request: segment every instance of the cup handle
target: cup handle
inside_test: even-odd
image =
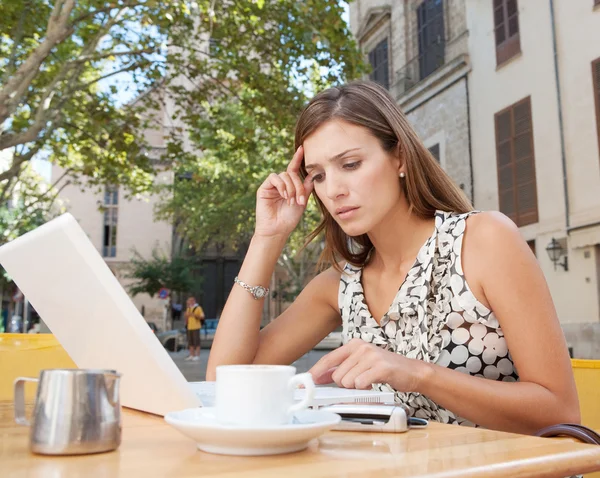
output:
[[[308,408],[312,404],[314,397],[315,391],[315,387],[311,373],[301,373],[303,374],[298,374],[292,377],[289,382],[289,388],[293,390],[300,384],[304,385],[306,392],[306,394],[303,400],[293,405],[288,409],[288,413],[290,413]]]
[[[14,385],[14,406],[15,422],[20,425],[30,426],[30,422],[26,419],[25,414],[25,401],[24,386],[25,382],[36,382],[40,381],[36,378],[20,377],[15,380]]]

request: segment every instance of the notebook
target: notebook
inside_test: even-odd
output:
[[[371,390],[364,390],[348,389],[329,386],[317,386],[315,390],[315,395],[313,401],[313,408],[318,408],[323,406],[341,403],[394,403],[394,392],[383,392]],[[190,385],[201,400],[204,406],[213,406],[215,397],[215,382],[208,382],[190,382]],[[305,397],[306,390],[302,389],[296,389],[294,398],[297,402],[301,400]]]

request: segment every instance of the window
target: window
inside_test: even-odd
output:
[[[110,185],[106,187],[104,198],[104,212],[103,245],[103,257],[116,257],[116,243],[117,233],[118,211],[118,187]]]
[[[389,72],[388,49],[388,39],[386,38],[377,45],[369,54],[369,62],[373,69],[370,75],[370,79],[378,83],[388,90],[389,88]]]
[[[496,145],[499,198],[500,210],[509,217],[519,226],[524,226],[538,221],[538,213],[536,179],[533,140],[533,132],[530,97],[528,97],[495,115]]]
[[[428,76],[444,64],[445,54],[445,37],[443,0],[426,0],[417,8],[420,78],[422,80]]]
[[[434,157],[437,161],[439,164],[440,162],[440,147],[439,143],[436,143],[436,144],[428,148],[430,152]]]
[[[597,133],[598,137],[599,149],[600,152],[600,58],[599,58],[592,62],[592,75],[593,87],[595,100],[596,118]]]
[[[520,44],[517,0],[493,0],[495,39],[497,65],[501,64],[520,53]]]

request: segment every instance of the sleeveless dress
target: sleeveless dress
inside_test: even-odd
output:
[[[518,380],[518,375],[511,357],[501,328],[493,312],[477,300],[469,288],[462,271],[461,250],[467,217],[478,212],[460,214],[437,211],[435,215],[435,228],[432,235],[421,248],[413,265],[399,289],[389,309],[378,325],[366,305],[361,280],[362,268],[346,264],[341,277],[339,292],[339,306],[343,324],[343,342],[358,338],[409,358],[422,360],[478,377],[513,382]],[[437,404],[426,396],[412,392],[396,392],[389,384],[373,384],[373,390],[395,391],[395,400],[407,406],[411,415],[441,422],[477,426]]]

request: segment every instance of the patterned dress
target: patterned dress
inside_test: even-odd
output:
[[[460,214],[437,211],[435,215],[435,231],[419,251],[416,260],[399,289],[388,311],[378,325],[366,305],[361,280],[362,268],[346,264],[341,278],[339,292],[339,306],[343,324],[343,342],[358,338],[404,356],[457,370],[463,373],[493,380],[513,382],[518,380],[518,375],[507,347],[503,332],[493,312],[477,300],[469,288],[462,270],[461,251],[467,216],[477,212]],[[383,391],[394,391],[396,400],[409,408],[411,415],[445,423],[475,425],[440,406],[426,396],[412,392],[396,392],[389,384],[374,384],[372,388]]]

